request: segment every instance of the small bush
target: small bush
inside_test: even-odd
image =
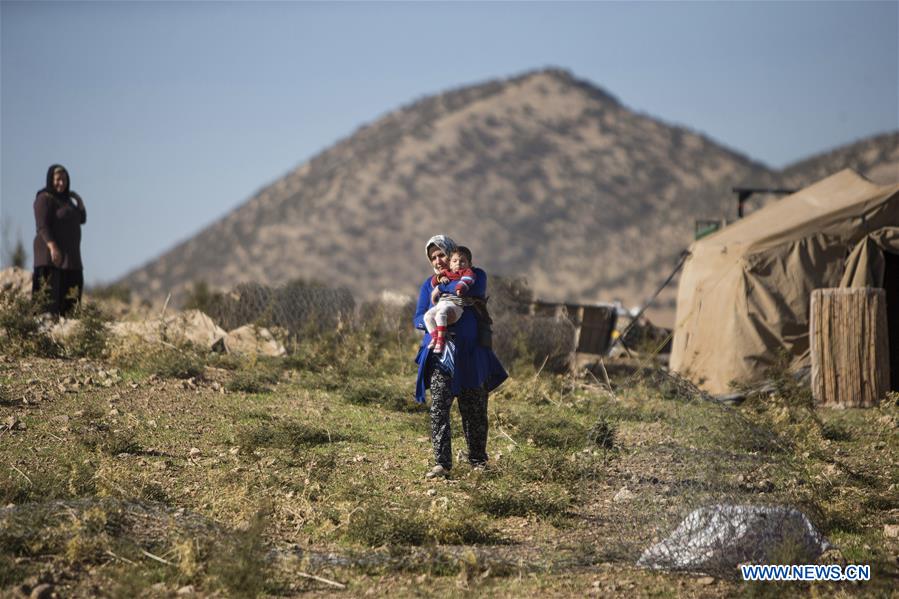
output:
[[[429,540],[428,530],[429,524],[424,514],[407,505],[402,509],[389,509],[382,504],[376,504],[372,502],[366,508],[353,514],[346,530],[346,536],[348,540],[358,542],[373,547],[385,545],[425,545]]]
[[[787,358],[782,358],[778,365],[768,371],[776,390],[777,397],[788,407],[792,409],[815,410],[815,405],[810,384],[798,378],[785,367]]]
[[[851,430],[844,424],[835,422],[831,422],[823,425],[821,433],[823,438],[830,441],[844,442],[853,440],[853,436]]]
[[[668,414],[660,409],[641,403],[637,403],[633,404],[618,401],[604,404],[603,409],[607,416],[619,422],[656,422],[668,420]]]
[[[29,296],[10,290],[0,291],[0,329],[4,334],[0,339],[4,351],[12,355],[34,355],[46,357],[54,357],[58,355],[59,348],[49,335],[49,324],[41,315],[41,307],[45,303],[40,295],[33,300]]]
[[[510,278],[493,275],[488,282],[489,309],[493,322],[493,349],[502,362],[513,369],[522,366],[543,367],[544,371],[558,373],[568,371],[574,350],[575,328],[571,321],[566,318],[559,318],[530,315],[531,307],[534,301],[533,293],[525,278]]]
[[[534,300],[533,293],[525,278],[510,278],[497,275],[492,275],[489,280],[489,303],[491,314],[495,317],[509,314],[526,315],[530,312],[530,307]]]
[[[16,242],[15,246],[10,255],[10,265],[14,267],[24,269],[27,261],[27,253],[20,237],[19,237]]]
[[[244,453],[251,453],[257,449],[263,447],[296,450],[306,447],[328,444],[348,439],[343,435],[323,429],[312,427],[302,423],[293,421],[275,421],[260,423],[254,426],[241,428],[235,436],[235,444],[239,446]]]
[[[110,513],[100,505],[85,509],[78,517],[73,518],[68,531],[68,538],[65,544],[65,555],[70,564],[93,561],[99,558],[110,546],[111,540],[106,528],[114,524],[109,520],[115,515]]]
[[[575,327],[568,318],[505,314],[494,317],[493,330],[493,349],[502,362],[519,368],[523,366],[527,367],[540,368],[545,372],[563,373],[568,371],[575,348]]]
[[[5,516],[3,525],[0,529],[0,555],[31,556],[57,553],[61,547],[57,535],[47,534],[56,528],[56,519],[50,509],[39,503],[33,506],[15,508],[12,512]]]
[[[382,501],[370,503],[366,509],[353,514],[347,527],[346,539],[372,547],[387,545],[408,545],[417,546],[439,544],[486,544],[499,542],[498,534],[485,516],[474,510],[469,506],[446,508],[435,505],[428,508],[407,499],[391,506]]]
[[[127,285],[121,284],[112,284],[108,285],[95,286],[88,290],[88,294],[93,298],[100,300],[116,301],[126,304],[131,304],[131,290]]]
[[[267,545],[265,539],[266,523],[270,515],[266,509],[257,513],[251,520],[245,530],[234,531],[212,554],[208,569],[210,575],[218,580],[231,597],[256,597],[262,594],[271,583],[271,567],[267,557]]]
[[[553,482],[562,484],[568,487],[576,487],[583,477],[585,473],[572,454],[564,450],[551,448],[545,449],[540,449],[523,446],[519,448],[507,457],[503,457],[502,468],[504,474],[512,478],[533,482]]]
[[[73,357],[101,358],[107,349],[110,335],[107,324],[111,319],[100,307],[93,303],[80,303],[75,316],[78,318],[78,323],[73,334],[65,343],[67,351]]]
[[[653,366],[641,368],[629,381],[630,385],[644,392],[650,392],[661,399],[671,401],[692,402],[698,400],[711,400],[711,396],[699,388],[691,381],[674,372]]]
[[[344,399],[351,404],[360,405],[376,405],[393,411],[410,412],[416,412],[426,410],[423,406],[415,402],[410,389],[405,388],[401,385],[392,385],[382,382],[367,380],[362,380],[347,387],[343,393]]]
[[[324,493],[332,490],[328,484],[342,469],[338,455],[338,450],[328,447],[323,447],[294,454],[285,463],[289,468],[298,468],[304,476],[298,476],[288,483],[288,487],[297,492],[304,494],[311,501],[317,501]]]
[[[435,543],[455,545],[492,544],[502,541],[499,534],[489,520],[470,506],[464,506],[448,510],[432,509],[429,517],[428,535]]]
[[[410,325],[411,317],[415,310],[415,304],[411,300],[407,302],[399,302],[369,301],[360,305],[356,318],[358,328],[371,331],[379,335],[388,335],[405,337],[413,332]]]
[[[279,374],[275,371],[265,367],[256,363],[240,369],[236,371],[227,385],[227,389],[233,392],[256,393],[267,393],[271,391],[271,386],[277,383],[279,379]]]
[[[193,283],[192,287],[188,292],[182,307],[185,310],[195,309],[209,315],[220,312],[225,299],[223,293],[211,291],[205,280],[198,280]]]
[[[588,438],[592,444],[604,449],[611,449],[615,446],[616,424],[604,416],[600,416],[588,432]]]
[[[237,371],[246,367],[246,360],[238,354],[228,353],[209,353],[206,359],[207,365],[213,367],[231,371]]]
[[[200,378],[204,371],[204,361],[196,352],[189,349],[182,349],[165,346],[154,346],[146,346],[142,352],[125,357],[122,361],[126,367],[138,369],[163,378],[172,378],[181,379]]]
[[[522,401],[535,406],[546,407],[557,404],[561,397],[572,390],[569,384],[570,380],[560,376],[522,376],[509,379],[502,387],[503,396],[516,401]]]
[[[65,485],[67,492],[70,497],[83,497],[96,495],[96,488],[95,469],[89,460],[74,459],[77,454],[74,454],[72,458],[69,458],[68,469],[68,474]]]
[[[572,503],[571,496],[565,488],[552,483],[523,485],[518,481],[510,479],[487,482],[473,493],[471,504],[473,508],[490,515],[498,517],[535,515],[540,516],[554,516],[564,514]]]
[[[513,419],[513,423],[518,427],[519,435],[527,439],[531,439],[536,446],[564,449],[579,449],[584,447],[587,441],[587,431],[584,427],[560,414],[556,414],[547,410],[537,414],[522,413]]]
[[[79,442],[88,449],[99,451],[111,456],[116,456],[122,453],[138,453],[142,448],[136,440],[136,432],[131,429],[119,429],[113,428],[107,423],[102,420],[102,415],[96,410],[88,409],[77,421],[78,425],[76,432]]]
[[[345,344],[344,338],[338,335],[336,331],[331,331],[315,337],[311,337],[292,343],[288,356],[284,359],[283,366],[287,368],[303,372],[321,373],[336,369],[342,369],[345,359],[342,351]]]
[[[32,472],[27,472],[28,479],[9,467],[6,471],[0,471],[0,505],[5,505],[9,503],[19,504],[37,501],[44,501],[48,498],[58,496],[61,492],[59,479],[51,473],[38,471]],[[0,543],[0,549],[2,549],[2,543]]]
[[[20,583],[26,578],[27,574],[26,570],[18,565],[13,557],[0,552],[0,588],[7,588]]]

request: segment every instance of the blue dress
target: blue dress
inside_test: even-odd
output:
[[[451,334],[455,349],[453,356],[454,369],[451,389],[454,396],[458,396],[460,391],[485,387],[488,392],[494,390],[509,376],[492,350],[478,344],[478,322],[473,308],[467,306],[458,321],[448,327],[447,332]],[[428,360],[432,353],[428,346],[432,337],[427,332],[415,360],[418,365],[418,375],[416,383],[416,401],[422,404],[425,400],[425,391],[429,388],[432,370],[437,360]],[[413,323],[416,329],[425,330],[424,315],[431,306],[431,276],[422,283]],[[477,279],[466,295],[481,297],[485,297],[487,285],[487,275],[481,268],[474,268]],[[454,293],[457,281],[439,285],[441,292]]]

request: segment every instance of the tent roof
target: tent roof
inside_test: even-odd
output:
[[[862,215],[872,206],[883,202],[899,189],[899,185],[881,187],[869,181],[850,169],[845,169],[837,173],[759,210],[716,233],[694,243],[694,248],[699,250],[738,246],[743,246],[746,253],[820,232],[857,214]]]

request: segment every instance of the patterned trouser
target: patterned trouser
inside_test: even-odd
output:
[[[450,414],[453,399],[451,388],[451,378],[435,367],[430,381],[431,399],[430,415],[431,427],[431,436],[436,463],[449,470],[452,465]],[[488,459],[486,449],[488,430],[488,420],[487,411],[488,393],[484,388],[461,390],[458,400],[458,404],[462,422],[462,426],[468,449],[468,462],[474,465],[484,464]]]

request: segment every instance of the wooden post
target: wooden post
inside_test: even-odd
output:
[[[839,407],[875,407],[889,389],[890,382],[887,316],[885,290],[877,288],[832,288],[814,290],[811,297],[810,324],[811,381],[813,395],[818,406]]]

